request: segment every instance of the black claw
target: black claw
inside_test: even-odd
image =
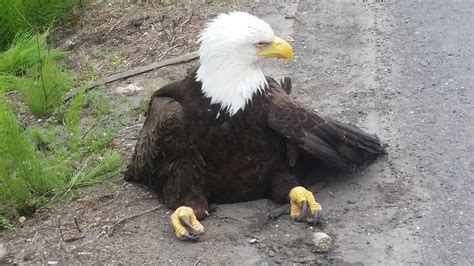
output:
[[[316,211],[314,215],[313,214],[313,219],[315,223],[319,221],[322,217],[322,215],[320,211]]]
[[[310,209],[309,208],[308,203],[306,200],[302,202],[301,207],[301,212],[299,216],[294,219],[299,222],[300,222],[307,218],[311,213]]]
[[[312,219],[308,222],[311,222],[309,223],[315,226],[322,226],[323,219],[323,215],[322,215],[321,211],[317,211],[312,215]]]
[[[194,241],[198,240],[202,233],[203,232],[196,231],[192,226],[189,221],[188,217],[184,216],[180,216],[179,219],[182,225],[185,226],[188,231],[188,233],[182,237],[186,239],[187,240],[194,240]]]
[[[189,233],[185,236],[187,240],[191,240],[195,241],[199,240],[200,236],[200,234],[196,234],[195,232],[187,232]]]

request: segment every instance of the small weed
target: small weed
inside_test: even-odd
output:
[[[10,219],[7,218],[4,214],[0,213],[0,229],[2,228],[6,229],[10,229],[12,226],[11,221],[10,223]]]
[[[66,129],[68,134],[68,145],[72,152],[76,152],[79,150],[79,146],[81,141],[81,129],[79,125],[82,106],[84,95],[84,88],[79,90],[77,94],[72,98],[69,108],[66,112],[64,117]]]
[[[225,2],[219,1],[212,1],[211,4],[212,5],[221,13],[227,13],[233,10],[232,6]]]
[[[86,58],[84,59],[86,67],[88,71],[87,75],[86,73],[87,78],[91,80],[95,80],[99,78],[101,76],[101,72],[99,67],[97,63],[93,60],[89,58]]]
[[[58,178],[49,174],[48,169],[45,165],[45,161],[43,156],[35,150],[26,133],[19,126],[14,115],[10,111],[5,108],[7,106],[2,99],[2,103],[0,109],[0,202],[9,202],[18,206],[18,209],[26,209],[29,205],[31,197],[38,196],[46,193],[58,184]]]
[[[52,59],[57,59],[65,57],[67,53],[59,51],[55,49],[48,50],[46,41],[49,31],[42,34],[33,34],[26,32],[19,32],[15,37],[8,49],[0,54],[0,73],[16,76],[21,76],[26,74],[31,68],[36,66],[41,63],[44,57],[48,57]]]
[[[84,97],[84,107],[91,111],[93,115],[100,119],[105,116],[109,114],[112,110],[110,103],[110,102],[107,98],[104,91],[105,87],[102,86],[97,88],[86,95]]]
[[[115,71],[118,70],[121,64],[121,58],[117,55],[115,55],[110,58],[110,68]]]
[[[42,65],[39,65],[31,70],[29,74],[29,78],[35,81],[29,86],[24,87],[21,91],[32,113],[38,117],[44,116],[52,113],[61,104],[64,95],[72,86],[74,80],[72,73],[57,63],[54,62],[52,58],[46,57]]]
[[[17,38],[7,51],[0,53],[0,86],[3,91],[17,90],[21,91],[32,113],[39,117],[52,113],[62,103],[62,98],[66,91],[70,89],[74,80],[74,75],[58,63],[56,59],[66,54],[59,52],[59,51],[47,49],[46,40],[47,33],[40,35],[34,35],[25,33],[17,36]]]
[[[147,99],[141,99],[138,104],[137,108],[136,109],[141,113],[145,113],[148,109],[149,104],[149,100]]]
[[[19,32],[42,32],[51,26],[54,22],[59,20],[69,14],[73,7],[78,4],[81,0],[43,0],[39,1],[31,0],[0,0],[0,51],[8,46]]]

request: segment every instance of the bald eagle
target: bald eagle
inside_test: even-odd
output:
[[[260,62],[266,58],[292,59],[293,50],[290,44],[275,36],[270,26],[260,19],[242,11],[219,15],[204,28],[199,39],[199,67],[180,81],[169,84],[159,89],[152,95],[144,124],[137,141],[133,157],[125,176],[126,180],[149,184],[168,208],[175,210],[171,217],[172,228],[179,239],[197,239],[205,231],[199,221],[209,215],[209,203],[228,203],[246,201],[262,198],[269,198],[278,203],[290,202],[290,214],[297,222],[316,215],[322,208],[314,199],[314,195],[299,184],[297,173],[298,165],[305,164],[350,170],[369,163],[385,152],[378,137],[365,133],[357,127],[332,120],[324,117],[310,108],[289,97],[291,89],[291,80],[286,78],[280,82],[264,75]]]

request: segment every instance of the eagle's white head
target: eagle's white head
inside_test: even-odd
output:
[[[266,80],[258,62],[264,58],[272,57],[290,59],[293,55],[292,47],[285,41],[275,36],[270,26],[264,21],[252,15],[242,12],[233,12],[228,14],[221,14],[209,23],[202,32],[199,39],[200,46],[199,51],[200,65],[196,75],[196,80],[202,82],[202,91],[206,97],[211,98],[211,103],[217,103],[232,116],[240,110],[243,110],[254,94],[259,91],[264,89],[266,85]]]

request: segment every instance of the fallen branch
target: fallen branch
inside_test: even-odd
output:
[[[126,78],[147,72],[149,71],[167,66],[179,64],[188,62],[194,60],[198,58],[198,52],[192,52],[180,56],[162,61],[156,62],[145,66],[141,66],[127,71],[116,74],[111,75],[94,81],[87,85],[85,89],[86,92],[98,86],[110,83],[117,80]],[[69,101],[78,91],[74,91],[67,94],[64,98],[65,102]]]

